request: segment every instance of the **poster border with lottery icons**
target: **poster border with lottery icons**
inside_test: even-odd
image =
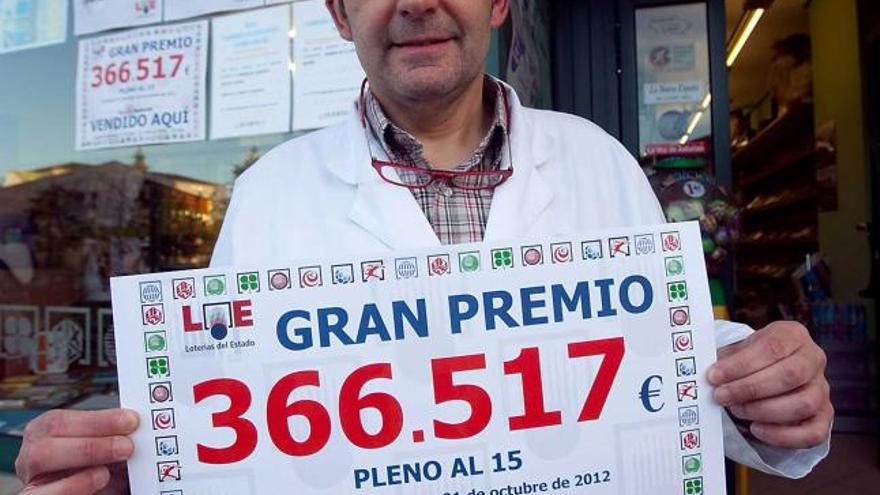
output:
[[[496,472],[462,481],[445,478],[436,484],[399,487],[393,493],[413,493],[437,489],[464,492],[514,486],[521,480],[547,483],[584,474],[584,466],[609,474],[610,481],[587,487],[597,495],[725,493],[721,407],[715,404],[704,372],[715,360],[714,323],[698,223],[684,224],[636,227],[555,238],[448,246],[425,250],[405,250],[357,256],[113,278],[112,288],[122,406],[136,410],[150,424],[134,433],[135,455],[128,464],[134,495],[212,490],[243,495],[291,490],[323,495],[355,492],[370,494],[392,493],[387,487],[354,488],[352,469],[439,459],[446,463],[473,451],[477,461],[488,465],[494,453],[519,452],[524,468],[518,473]],[[416,301],[425,301],[426,334],[383,340],[375,329],[364,341],[344,343],[340,332],[358,332],[358,314],[344,317],[355,327],[334,330],[335,337],[320,345],[316,328],[312,347],[295,349],[284,343],[281,320],[292,312],[332,308],[340,321],[338,311]],[[388,393],[403,409],[403,432],[384,448],[358,448],[345,439],[337,414],[342,408],[343,373],[385,361],[395,373],[359,393]],[[314,369],[322,378],[312,391],[291,393],[284,404],[307,399],[328,412],[333,432],[339,443],[303,457],[290,457],[278,448],[266,422],[269,392],[293,373]],[[488,393],[493,406],[488,426],[479,434],[463,440],[441,440],[431,421],[460,419],[449,406],[431,402],[430,364],[440,358],[469,357],[480,352],[487,364],[455,375],[454,386],[476,385]],[[211,416],[230,407],[229,400],[206,399],[202,385],[220,379],[249,392],[248,410],[242,414],[254,425],[260,447],[225,466],[198,460],[197,445],[217,448],[231,445],[229,433],[212,427]],[[544,411],[560,410],[563,423],[515,431],[506,425],[522,411],[520,379],[505,378],[507,367],[533,345],[541,359]],[[595,361],[561,358],[553,345],[571,346],[616,341],[624,345],[619,371],[611,377],[610,394],[596,419],[577,419],[584,398],[599,379]],[[614,293],[632,278],[642,277],[653,289],[650,304],[644,284],[632,290],[632,300],[611,313],[595,292],[590,317],[567,302],[566,318],[553,320],[559,306],[549,300],[554,287],[600,287],[594,282],[618,281]],[[515,309],[509,314],[523,325],[498,324],[479,317],[455,331],[450,325],[451,297],[473,294],[474,300],[503,291],[533,303],[529,311]],[[591,242],[616,254],[594,259],[577,256],[572,250]],[[184,279],[195,291],[189,298],[177,299],[174,284]],[[673,302],[668,296],[668,283],[687,283],[687,290]],[[208,293],[209,281],[219,277],[237,286]],[[288,324],[288,339],[302,337],[302,321]],[[545,493],[584,493],[570,486],[547,489]],[[554,246],[562,246],[569,255],[554,263]],[[320,274],[321,283],[302,283],[306,273]],[[672,319],[669,312],[687,308],[688,318]],[[676,335],[687,334],[687,346],[676,346]],[[284,273],[284,283],[271,284],[272,275]],[[658,249],[637,249],[639,238]],[[647,305],[644,313],[632,312],[638,303]],[[661,235],[673,235],[675,241],[663,244]],[[211,308],[223,306],[221,319]],[[535,303],[544,293],[546,306]]]

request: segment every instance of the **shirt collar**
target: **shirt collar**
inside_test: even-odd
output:
[[[371,91],[367,91],[365,97],[366,116],[373,135],[388,156],[393,160],[407,159],[417,165],[425,161],[422,159],[423,145],[413,135],[399,127],[387,117],[378,101]],[[470,169],[482,162],[482,158],[491,152],[493,159],[492,167],[500,166],[502,155],[501,151],[506,143],[509,123],[507,120],[508,112],[504,95],[505,87],[488,74],[485,78],[484,91],[484,101],[493,108],[493,120],[487,133],[483,138],[479,146],[475,149],[471,160],[466,161],[464,169]]]

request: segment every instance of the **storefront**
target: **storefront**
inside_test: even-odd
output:
[[[146,1],[125,3],[125,8],[97,10],[92,2],[0,0],[0,401],[0,468],[9,472],[22,425],[41,410],[56,407],[92,407],[113,404],[115,354],[109,292],[110,276],[199,267],[207,265],[237,176],[277,144],[338,121],[350,110],[363,76],[351,46],[336,39],[320,0],[226,2]],[[512,20],[494,36],[486,70],[510,82],[528,105],[572,113],[590,119],[623,142],[648,174],[670,221],[701,220],[717,315],[760,327],[778,318],[803,321],[826,351],[838,432],[877,433],[880,387],[876,306],[880,281],[880,236],[875,223],[880,207],[873,199],[880,175],[880,8],[869,0],[709,0],[701,3],[660,0],[550,0],[541,2],[515,1]],[[748,481],[740,474],[740,494]]]

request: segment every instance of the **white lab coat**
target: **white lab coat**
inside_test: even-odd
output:
[[[236,181],[232,200],[214,252],[212,266],[263,265],[271,261],[324,258],[342,258],[397,249],[434,247],[441,244],[410,191],[384,182],[370,165],[366,131],[357,116],[350,116],[344,123],[300,137],[276,147]],[[511,88],[510,89],[513,177],[495,191],[484,239],[488,241],[525,237],[559,236],[596,229],[665,223],[660,206],[643,172],[627,151],[617,141],[590,122],[575,116],[523,107]],[[749,444],[725,416],[724,421],[725,451],[728,458],[766,472],[789,477],[803,477],[828,453],[829,443],[812,449],[794,451]],[[719,347],[741,340],[753,332],[749,327],[728,322],[716,323],[716,340]]]

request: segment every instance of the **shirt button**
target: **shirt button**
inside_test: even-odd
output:
[[[439,189],[440,194],[447,199],[453,197],[454,193],[453,189],[447,185],[442,185]]]

